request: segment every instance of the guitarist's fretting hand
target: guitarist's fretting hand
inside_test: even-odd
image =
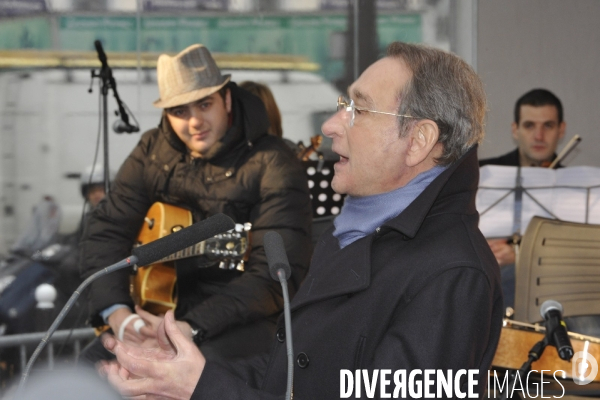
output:
[[[122,339],[123,342],[140,346],[144,346],[154,344],[156,340],[156,329],[152,329],[148,326],[144,326],[139,329],[139,334],[135,329],[133,321],[130,321],[125,328]],[[128,308],[119,308],[108,317],[108,322],[116,337],[117,336],[120,328],[126,318],[133,314]]]

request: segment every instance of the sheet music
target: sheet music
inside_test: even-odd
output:
[[[522,184],[524,189],[523,198],[521,232],[524,233],[529,222],[534,215],[550,218],[556,217],[562,220],[583,223],[600,224],[600,167],[579,166],[554,170],[545,168],[525,167],[521,168]],[[480,229],[486,237],[512,237],[514,205],[514,188],[516,183],[517,167],[488,165],[480,168],[480,186],[476,199],[476,205],[480,215]]]

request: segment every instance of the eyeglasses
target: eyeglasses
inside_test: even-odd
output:
[[[349,118],[349,126],[352,127],[354,123],[355,117],[355,110],[366,112],[388,115],[407,118],[415,118],[409,115],[404,115],[386,112],[365,109],[365,108],[355,106],[354,100],[349,100],[343,96],[339,96],[337,102],[337,110],[339,111],[345,108],[346,114]]]

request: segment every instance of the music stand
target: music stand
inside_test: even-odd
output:
[[[315,245],[320,235],[332,225],[335,218],[340,212],[344,201],[345,195],[338,194],[331,188],[331,184],[334,174],[333,166],[336,161],[320,159],[318,160],[312,160],[302,161],[305,172],[307,175],[313,211],[312,240],[313,245]]]
[[[600,223],[600,167],[572,167],[555,170],[540,168],[524,168],[488,165],[481,168],[479,189],[477,195],[477,207],[480,213],[480,228],[486,237],[512,237],[522,226],[523,230],[534,215],[583,223]],[[518,207],[512,197],[521,197],[523,206]],[[523,214],[518,222],[518,213]]]
[[[532,218],[522,239],[520,254],[516,267],[515,320],[530,322],[536,322],[542,320],[538,309],[545,300],[552,299],[561,303],[564,309],[563,316],[574,316],[600,314],[600,225],[594,225],[554,220],[537,216]]]

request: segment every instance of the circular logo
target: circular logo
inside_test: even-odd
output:
[[[581,385],[585,385],[593,381],[596,377],[598,373],[598,363],[594,357],[590,354],[586,352],[580,351],[573,356],[572,363],[572,374],[574,383]]]

